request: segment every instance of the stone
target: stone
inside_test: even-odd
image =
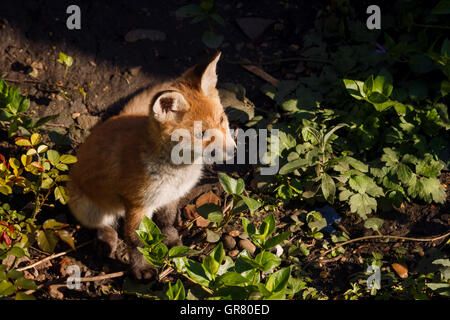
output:
[[[236,240],[232,237],[229,235],[224,235],[222,238],[223,243],[225,248],[229,250],[234,249],[236,245]]]
[[[248,250],[249,253],[253,255],[256,250],[256,246],[249,240],[245,239],[246,240],[240,240],[238,244],[239,248]]]
[[[238,255],[239,254],[239,250],[235,249],[236,250],[232,250],[228,252],[228,256],[232,257],[232,258]]]
[[[85,130],[89,130],[93,128],[100,120],[100,117],[96,116],[88,115],[80,115],[77,119],[78,124],[81,128]]]
[[[272,25],[275,21],[274,20],[255,17],[246,17],[242,18],[235,19],[237,23],[246,36],[253,41],[259,40],[268,27]]]

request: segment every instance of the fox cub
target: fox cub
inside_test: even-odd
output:
[[[85,227],[97,229],[99,240],[108,244],[111,257],[117,247],[117,238],[116,225],[118,218],[124,217],[124,239],[129,248],[131,270],[138,279],[151,277],[154,272],[137,248],[140,244],[136,232],[143,217],[153,218],[167,238],[165,242],[170,246],[182,244],[174,225],[177,213],[177,201],[194,187],[202,175],[202,161],[198,161],[199,153],[191,152],[196,161],[178,163],[173,161],[172,150],[177,143],[172,137],[176,130],[182,129],[189,134],[183,137],[185,145],[193,141],[199,141],[203,149],[213,147],[221,152],[221,159],[227,159],[233,156],[236,144],[231,136],[228,122],[216,88],[217,80],[216,67],[221,53],[217,53],[210,61],[191,67],[175,80],[159,84],[145,90],[130,101],[119,115],[111,118],[96,127],[79,149],[77,155],[78,161],[71,169],[68,190],[70,197],[69,206],[72,213]],[[201,121],[202,132],[195,134],[194,125],[195,121]],[[208,128],[220,133],[221,137],[208,133]]]

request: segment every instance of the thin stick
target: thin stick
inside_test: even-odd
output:
[[[254,65],[248,64],[241,64],[242,67],[250,72],[263,79],[271,84],[275,87],[278,87],[279,81],[279,80],[275,78],[260,68]]]
[[[49,256],[30,265],[17,269],[17,271],[24,271],[32,268],[45,262],[65,255],[73,251],[76,251],[73,249],[69,249],[71,250],[64,251],[57,254],[53,254]],[[86,242],[75,248],[78,249],[87,245],[93,242],[93,240]]]
[[[124,271],[119,271],[121,272],[117,272],[98,276],[81,278],[78,280],[81,282],[93,282],[98,281],[115,278],[120,277],[126,274],[126,272]],[[64,277],[66,278],[54,280],[38,285],[36,289],[32,289],[25,292],[27,294],[31,294],[45,287],[47,287],[53,285],[63,285],[63,283],[67,281],[68,277]]]
[[[104,280],[114,278],[121,277],[127,273],[124,271],[120,271],[118,272],[113,273],[97,276],[92,277],[88,277],[80,278],[79,281],[82,282],[92,282]]]
[[[439,240],[444,239],[449,236],[450,236],[450,231],[449,233],[439,236],[431,238],[412,238],[399,236],[385,235],[378,235],[368,236],[357,238],[343,242],[332,248],[322,253],[320,256],[321,257],[341,247],[354,242],[370,239],[380,239],[380,238],[396,240],[414,241],[423,242],[431,242]]]

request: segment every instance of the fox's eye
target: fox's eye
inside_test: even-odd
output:
[[[225,119],[223,115],[220,117],[220,124],[222,125],[223,124]]]

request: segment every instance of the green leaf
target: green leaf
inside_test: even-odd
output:
[[[265,251],[264,251],[260,253],[255,257],[255,261],[259,261],[262,267],[262,271],[267,272],[272,270],[278,266],[279,266],[281,262],[281,258],[280,258],[269,252]]]
[[[64,242],[70,246],[73,250],[77,250],[76,249],[73,236],[66,230],[59,230],[55,231],[56,235]]]
[[[47,157],[51,164],[55,166],[55,165],[59,163],[60,155],[56,150],[48,150],[47,153]]]
[[[220,234],[216,232],[212,231],[208,229],[206,229],[206,233],[207,239],[206,237],[207,242],[211,243],[215,243],[219,241],[220,239]]]
[[[218,175],[219,181],[225,191],[229,194],[236,194],[237,188],[237,180],[230,177],[224,173],[218,173]]]
[[[59,200],[62,204],[66,205],[69,200],[69,197],[65,187],[61,186],[57,186],[54,190],[54,195],[56,200]]]
[[[185,289],[180,279],[179,278],[173,287],[169,281],[169,287],[167,291],[166,292],[166,297],[170,300],[184,300],[185,298]]]
[[[290,276],[290,272],[291,272],[289,267],[288,267],[281,269],[274,273],[270,275],[265,285],[266,289],[272,293],[279,292],[285,289],[288,283]]]
[[[361,81],[347,79],[343,79],[344,84],[349,94],[353,97],[358,100],[363,100],[365,96],[363,89],[364,85],[365,84]]]
[[[176,247],[172,247],[169,251],[169,259],[180,257],[184,257],[194,255],[196,255],[200,253],[200,251],[195,250],[188,248],[190,247],[182,246],[174,246]]]
[[[328,174],[324,173],[322,177],[321,186],[323,194],[325,199],[331,202],[333,202],[335,196],[336,188],[335,184],[332,178]]]
[[[352,212],[356,212],[359,215],[364,219],[366,219],[368,214],[369,214],[373,211],[376,211],[377,207],[377,201],[373,198],[369,196],[366,194],[361,194],[357,193],[350,197],[349,202],[351,209]]]
[[[289,232],[283,232],[283,233],[268,239],[265,243],[263,248],[267,250],[281,243],[285,240],[288,239],[291,233]]]
[[[175,11],[176,16],[181,17],[192,17],[196,16],[204,14],[203,13],[203,11],[201,7],[197,4],[190,4],[181,7]]]
[[[450,93],[450,81],[444,80],[443,80],[441,84],[441,93],[442,97],[444,97]]]
[[[368,229],[371,229],[375,231],[379,231],[381,228],[384,222],[384,220],[379,218],[368,218],[364,223],[364,227]]]
[[[247,234],[247,235],[251,237],[252,236],[256,233],[256,229],[254,225],[245,217],[242,217],[242,223],[244,230]]]
[[[75,156],[71,155],[64,154],[59,158],[59,162],[66,164],[72,164],[77,162],[77,158]]]
[[[197,213],[198,211],[199,215],[211,222],[219,223],[223,220],[223,215],[221,207],[216,204],[212,203],[207,203],[197,208]]]
[[[263,238],[266,238],[272,234],[275,230],[275,220],[273,214],[269,214],[264,220],[259,229],[259,233],[265,237]]]
[[[438,15],[443,14],[450,14],[450,0],[442,0],[432,9],[431,14]]]
[[[217,288],[223,286],[237,286],[245,284],[248,282],[248,279],[244,277],[240,274],[234,271],[230,271],[225,273],[217,278],[215,282],[215,287]]]
[[[7,254],[19,258],[23,257],[25,254],[24,250],[18,247],[12,247],[8,252]]]
[[[437,203],[444,203],[446,198],[446,193],[444,188],[440,183],[439,179],[435,178],[421,178],[420,181],[422,187],[420,193],[419,191],[419,196],[421,196],[425,201],[429,202],[433,201]]]
[[[15,281],[15,286],[26,290],[35,290],[38,288],[33,280],[22,277]]]
[[[285,175],[300,168],[308,166],[309,162],[307,159],[298,159],[291,161],[286,164],[280,168],[279,173],[279,174],[284,175]]]
[[[10,282],[5,280],[1,281],[0,282],[0,296],[1,296],[5,297],[13,294],[16,290],[15,286]]]
[[[56,236],[54,231],[50,230],[39,230],[37,233],[37,238],[38,246],[44,251],[49,253],[53,253],[55,248],[58,241],[58,239]]]
[[[69,225],[64,223],[58,222],[54,219],[47,219],[43,224],[43,228],[45,229],[58,230],[64,228],[68,226]]]
[[[450,284],[446,283],[426,283],[426,286],[430,288],[430,289],[443,296],[445,296],[450,297]]]
[[[356,175],[358,176],[354,176],[349,179],[349,184],[352,189],[361,194],[363,194],[367,193],[375,197],[383,195],[383,193],[382,188],[378,187],[374,181],[370,177],[363,175]]]
[[[219,47],[222,43],[224,38],[224,36],[216,33],[212,31],[205,31],[202,36],[202,40],[205,45],[210,48],[215,49]]]
[[[27,294],[23,292],[17,292],[15,298],[15,300],[36,300],[36,298],[32,295]]]
[[[251,213],[253,213],[261,206],[260,202],[252,198],[251,198],[241,195],[240,197],[245,203],[248,207]]]
[[[400,180],[401,181],[406,184],[410,181],[413,176],[413,172],[412,171],[407,164],[399,163],[397,168],[396,171],[397,175]]]

